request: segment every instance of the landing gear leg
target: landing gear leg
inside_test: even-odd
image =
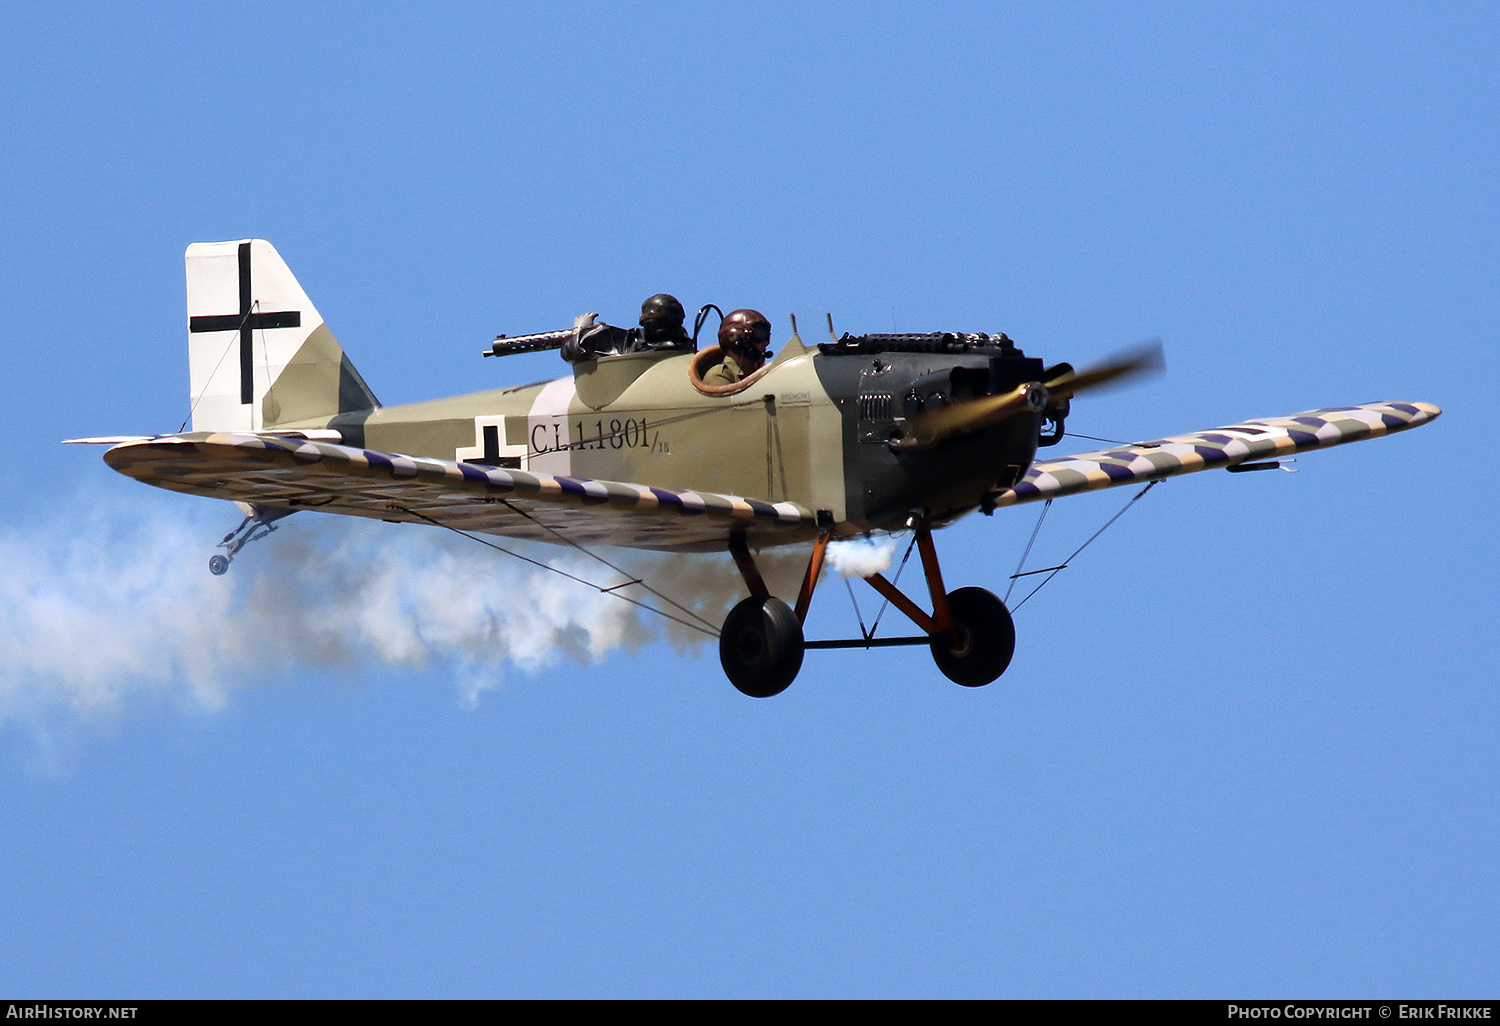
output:
[[[1002,600],[987,590],[973,587],[959,589],[951,593],[945,591],[929,526],[925,518],[917,518],[913,525],[934,610],[931,617],[878,573],[865,579],[929,635],[932,654],[940,671],[952,681],[968,687],[983,686],[998,678],[1008,666],[1014,653],[1015,633],[1012,619]]]

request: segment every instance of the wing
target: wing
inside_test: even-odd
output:
[[[1020,482],[996,497],[995,506],[1006,506],[1132,483],[1152,481],[1198,471],[1274,459],[1301,452],[1366,439],[1413,428],[1434,420],[1442,411],[1435,405],[1418,402],[1379,402],[1356,406],[1321,409],[1289,417],[1252,420],[1221,428],[1035,462]]]
[[[580,544],[619,545],[662,550],[721,550],[732,533],[744,533],[754,545],[776,545],[811,539],[818,533],[815,514],[799,505],[632,484],[530,474],[514,470],[372,451],[323,442],[252,434],[192,433],[121,444],[105,452],[105,462],[126,476],[170,490],[279,508],[310,509],[395,522],[434,523],[463,530],[557,542],[561,535]]]

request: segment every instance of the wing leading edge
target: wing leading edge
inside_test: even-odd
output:
[[[667,550],[721,549],[731,534],[744,533],[753,544],[784,544],[810,539],[818,533],[815,513],[796,504],[614,482],[531,474],[513,470],[374,451],[323,442],[243,433],[192,433],[118,445],[103,456],[110,467],[141,482],[176,491],[278,508],[309,509],[397,522],[434,523],[462,530],[556,542],[561,534],[573,542]]]
[[[1034,463],[1020,482],[996,497],[994,506],[1001,507],[1212,469],[1225,468],[1366,439],[1418,427],[1435,419],[1442,412],[1436,405],[1420,402],[1378,402],[1355,406],[1327,408],[1286,417],[1247,420],[1228,427],[1119,446]]]

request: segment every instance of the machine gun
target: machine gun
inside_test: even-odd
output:
[[[576,328],[569,328],[552,331],[515,336],[498,335],[487,350],[482,352],[483,357],[510,355],[556,349],[561,348],[576,332]]]

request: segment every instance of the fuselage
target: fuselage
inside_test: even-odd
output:
[[[694,388],[688,370],[693,353],[649,352],[604,357],[575,365],[573,374],[555,380],[359,412],[279,427],[337,429],[345,444],[384,451],[512,468],[532,473],[624,482],[791,502],[829,514],[840,535],[902,527],[912,510],[924,510],[939,523],[981,506],[987,493],[1008,487],[1026,471],[1037,451],[1038,417],[1029,413],[978,432],[910,452],[892,448],[913,409],[1001,389],[1041,377],[1041,361],[972,353],[841,350],[839,346],[805,347],[794,335],[765,374],[737,395],[709,396]]]

